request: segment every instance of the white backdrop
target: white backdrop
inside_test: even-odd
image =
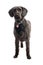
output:
[[[0,3],[0,65],[43,65],[43,0],[1,0]],[[31,21],[31,26],[32,26],[31,30],[32,28],[31,32],[30,45],[30,53],[32,58],[33,59],[29,60],[26,58],[25,43],[24,41],[24,47],[22,50],[20,47],[20,50],[19,55],[17,59],[14,59],[13,57],[15,53],[15,43],[14,45],[15,40],[13,39],[15,39],[13,33],[14,22],[14,18],[11,18],[8,13],[9,9],[10,9],[15,6],[22,6],[28,9],[28,12],[25,18],[26,18],[26,19]]]

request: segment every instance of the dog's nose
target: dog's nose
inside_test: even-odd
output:
[[[19,16],[18,12],[16,15],[17,16]]]
[[[18,14],[16,14],[15,17],[17,19],[19,19],[20,18]]]

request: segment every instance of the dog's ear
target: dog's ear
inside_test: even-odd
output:
[[[27,9],[23,7],[21,7],[22,9],[22,16],[24,17],[27,13]]]
[[[13,17],[14,16],[13,11],[14,9],[13,8],[8,11],[10,12],[8,12],[11,17]]]

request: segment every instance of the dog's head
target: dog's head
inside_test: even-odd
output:
[[[17,7],[13,7],[13,8],[9,10],[9,14],[12,18],[14,16],[15,19],[20,21],[20,20],[24,19],[23,18],[27,13],[27,9],[23,7],[19,7],[21,6]]]

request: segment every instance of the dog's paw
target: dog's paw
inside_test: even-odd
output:
[[[17,58],[17,55],[16,55],[14,56],[13,57],[13,58]]]
[[[27,56],[27,59],[31,59],[31,56]]]

